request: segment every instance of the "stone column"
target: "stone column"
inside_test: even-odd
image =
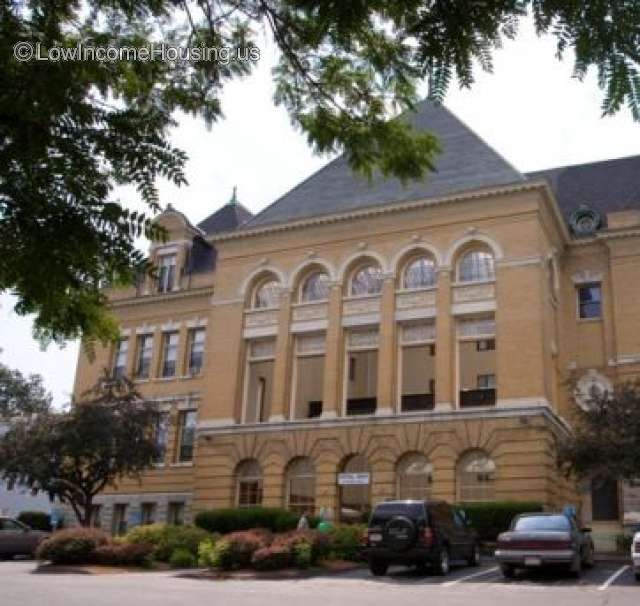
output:
[[[376,414],[381,415],[391,414],[397,411],[397,399],[395,395],[396,360],[397,359],[395,309],[395,276],[387,275],[384,280],[381,299],[378,353],[377,402]]]
[[[454,407],[456,401],[455,392],[455,321],[451,314],[451,268],[441,268],[438,273],[438,286],[436,296],[436,379],[435,410],[443,411],[450,410]]]
[[[343,392],[342,368],[344,355],[343,348],[342,313],[342,283],[333,283],[331,287],[329,296],[327,316],[323,394],[323,407],[322,418],[332,418],[341,415]]]
[[[291,308],[291,291],[282,290],[278,315],[278,330],[275,348],[275,358],[273,378],[271,411],[269,421],[276,422],[284,420],[288,416],[290,393],[291,359],[292,336],[290,332]]]
[[[176,354],[176,376],[180,377],[188,375],[188,366],[187,353],[189,329],[185,323],[181,323],[180,327],[178,331],[179,335],[178,346]]]

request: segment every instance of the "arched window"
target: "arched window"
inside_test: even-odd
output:
[[[236,473],[237,485],[237,503],[238,507],[245,507],[260,506],[262,503],[263,487],[263,479],[261,467],[257,461],[253,459],[249,459],[242,462],[238,465]]]
[[[490,501],[494,500],[496,465],[483,451],[473,451],[466,454],[460,461],[458,467],[459,500],[463,502],[473,502]]]
[[[407,289],[417,289],[426,288],[434,286],[436,281],[435,262],[429,256],[421,256],[410,261],[406,266],[403,275],[402,288]]]
[[[371,508],[371,468],[366,458],[360,454],[350,457],[345,463],[341,471],[346,476],[339,477],[340,499],[340,520],[344,522],[366,522]]]
[[[306,514],[312,515],[315,508],[315,468],[313,462],[308,457],[300,457],[292,461],[287,469],[286,480],[287,484],[286,488],[287,508],[298,515]]]
[[[352,296],[377,294],[381,292],[383,281],[382,272],[379,266],[371,264],[358,268],[352,275],[349,292]]]
[[[432,479],[433,467],[426,457],[419,453],[412,453],[402,457],[397,468],[397,497],[400,499],[405,499],[426,500],[430,498]]]
[[[272,308],[277,307],[279,303],[279,298],[280,286],[278,281],[274,279],[268,279],[259,283],[256,288],[254,294],[252,307],[256,309]]]
[[[460,260],[458,266],[458,282],[477,282],[493,280],[495,278],[494,257],[490,251],[484,250],[473,250],[464,254]]]
[[[300,291],[300,302],[307,302],[327,300],[329,291],[329,275],[325,272],[321,271],[317,271],[310,274],[303,282]]]

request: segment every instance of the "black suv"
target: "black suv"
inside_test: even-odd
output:
[[[480,552],[477,534],[469,527],[464,512],[455,509],[443,501],[390,501],[376,505],[371,516],[366,538],[364,551],[372,574],[378,576],[386,574],[389,564],[428,566],[437,574],[446,575],[449,571],[451,561],[465,561],[468,565],[477,566],[480,561]]]

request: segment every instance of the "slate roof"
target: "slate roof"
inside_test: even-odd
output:
[[[204,231],[208,235],[226,231],[231,231],[237,228],[253,217],[252,213],[237,201],[232,200],[199,223],[198,227]]]
[[[425,100],[417,105],[416,112],[406,116],[416,129],[432,131],[438,136],[442,150],[435,162],[436,172],[427,174],[424,181],[411,181],[404,186],[399,180],[378,175],[370,180],[352,173],[345,156],[340,156],[298,185],[243,225],[243,228],[251,228],[396,203],[443,196],[465,191],[526,181],[525,177],[460,120],[444,107]]]
[[[538,179],[542,178],[547,180],[557,199],[562,212],[567,220],[573,211],[581,204],[585,204],[600,213],[603,220],[606,220],[606,213],[632,209],[640,209],[640,155],[623,158],[549,169],[527,173],[528,179]]]

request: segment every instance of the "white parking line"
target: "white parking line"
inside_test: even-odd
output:
[[[619,569],[605,581],[602,585],[597,588],[601,591],[608,589],[626,570],[631,567],[628,565],[624,565]]]
[[[498,571],[499,567],[498,566],[485,570],[477,572],[473,574],[458,578],[454,580],[443,583],[441,586],[446,587],[452,586],[468,580],[489,574]]]

